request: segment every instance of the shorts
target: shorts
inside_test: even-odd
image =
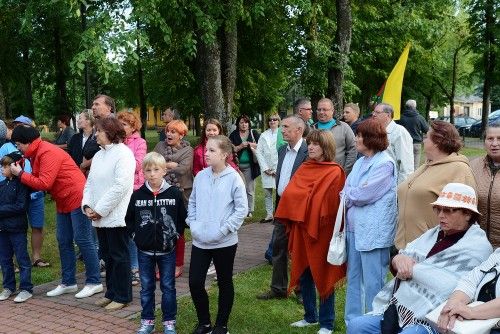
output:
[[[44,217],[45,219],[44,210],[44,192],[38,191],[31,194],[31,198],[29,206],[28,213],[29,222],[32,228],[44,228]]]

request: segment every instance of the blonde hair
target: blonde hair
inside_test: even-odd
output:
[[[224,153],[225,153],[229,156],[231,155],[233,151],[233,147],[231,142],[229,138],[223,135],[219,135],[212,137],[208,138],[208,140],[212,140],[217,142],[217,145],[220,150]]]
[[[161,168],[166,168],[166,161],[164,157],[160,154],[156,152],[149,152],[144,158],[142,164],[142,168],[143,170],[149,167],[156,166],[160,167]]]

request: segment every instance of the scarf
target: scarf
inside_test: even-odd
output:
[[[400,253],[412,257],[417,262],[413,268],[412,280],[402,281],[400,286],[391,298],[395,279],[387,283],[374,299],[372,314],[383,314],[390,304],[396,304],[399,318],[399,324],[401,328],[414,324],[420,324],[427,328],[430,334],[430,325],[425,320],[424,316],[445,301],[453,291],[461,277],[488,258],[492,251],[492,248],[486,237],[485,232],[475,223],[470,227],[462,238],[452,246],[436,254],[426,258],[436,241],[440,230],[439,226],[434,227],[412,242]]]
[[[322,301],[334,292],[335,284],[345,276],[345,266],[333,266],[326,261],[330,241],[333,233],[333,226],[340,201],[339,193],[343,188],[345,181],[345,175],[340,165],[334,162],[326,162],[306,161],[297,170],[282,194],[275,216],[281,223],[285,224],[289,238],[288,249],[291,255],[291,272],[289,292],[299,284],[300,276],[309,266],[314,281]]]
[[[181,140],[179,144],[177,146],[173,147],[165,143],[165,152],[164,157],[166,161],[167,162],[171,162],[174,154],[178,152],[180,150],[188,146],[190,146],[189,142],[185,141],[186,140]],[[167,172],[167,173],[164,178],[169,184],[175,186],[181,190],[182,192],[183,188],[181,186],[179,181],[175,172],[171,171],[172,172]]]

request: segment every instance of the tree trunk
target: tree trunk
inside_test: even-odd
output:
[[[145,94],[144,89],[143,71],[142,67],[141,58],[141,49],[139,39],[137,39],[137,52],[138,56],[137,65],[138,89],[140,106],[140,115],[141,121],[143,125],[141,129],[141,137],[146,138],[145,134],[147,126],[147,107]]]
[[[92,102],[91,98],[92,99],[90,91],[90,82],[89,65],[88,61],[85,61],[84,66],[84,81],[85,101],[85,105],[87,109],[91,108]],[[80,5],[81,18],[82,30],[83,34],[86,31],[87,27],[87,17],[86,13],[87,9],[86,5],[82,2]]]
[[[3,89],[3,86],[0,80],[0,118],[1,120],[5,120],[7,118],[6,109],[5,97]]]
[[[454,101],[456,89],[457,74],[458,62],[458,58],[461,47],[462,46],[458,46],[456,50],[454,52],[453,58],[452,79],[451,91],[449,96],[450,110],[450,123],[454,125],[454,116],[455,110],[454,105]]]
[[[344,74],[348,63],[352,32],[352,18],[351,13],[350,0],[336,0],[336,18],[337,26],[333,51],[334,55],[330,61],[328,73],[328,90],[327,94],[332,100],[335,106],[337,117],[338,117],[342,114],[344,101],[343,88]]]
[[[222,118],[219,119],[222,124],[226,124],[226,127],[230,126],[234,102],[234,94],[236,83],[237,46],[237,29],[236,25],[230,26],[226,24],[226,28],[222,32],[222,52],[221,57],[222,73],[221,77],[222,83],[222,91],[224,99],[224,106],[225,112]]]
[[[67,93],[66,82],[66,76],[64,68],[63,56],[61,40],[60,32],[60,28],[58,24],[56,24],[53,30],[54,46],[54,53],[56,88],[56,114],[72,114],[69,108]]]
[[[429,116],[431,109],[432,98],[432,94],[428,94],[430,95],[424,95],[425,99],[425,118],[428,123],[429,120]]]
[[[482,113],[482,128],[485,129],[488,121],[489,109],[493,78],[496,62],[496,55],[494,50],[495,34],[494,36],[495,22],[493,0],[485,0],[485,48],[483,52],[484,77],[483,90]]]
[[[31,75],[31,65],[29,55],[29,49],[27,45],[23,45],[22,55],[24,71],[24,95],[26,106],[26,115],[34,120],[35,112],[33,98],[32,82]]]

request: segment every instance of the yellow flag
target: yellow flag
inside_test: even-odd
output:
[[[393,69],[390,74],[385,84],[385,87],[382,99],[382,102],[392,105],[394,112],[394,119],[399,121],[400,117],[401,94],[405,69],[408,58],[411,43],[408,43],[400,56],[398,61]]]

